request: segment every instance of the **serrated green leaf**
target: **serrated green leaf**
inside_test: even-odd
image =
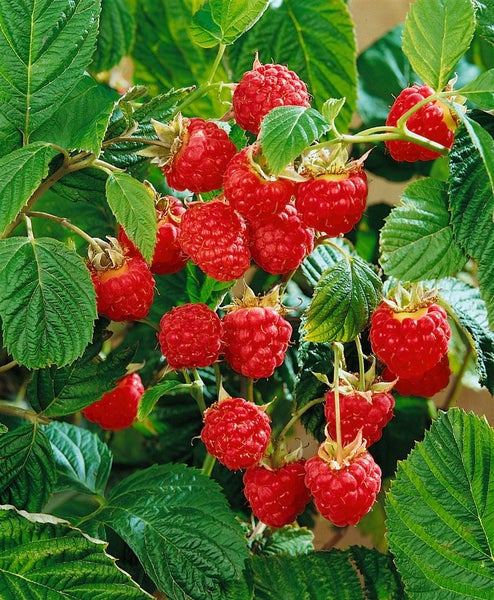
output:
[[[190,384],[185,384],[181,381],[177,380],[168,380],[157,384],[147,389],[141,398],[138,409],[137,418],[138,420],[142,420],[149,415],[160,398],[171,392],[177,392],[181,390],[185,391],[185,390],[190,389]]]
[[[53,364],[64,366],[72,362],[81,355],[92,337],[93,325],[97,315],[94,289],[89,272],[80,256],[69,250],[63,243],[47,238],[33,239],[18,237],[0,240],[0,314],[2,321],[4,342],[10,353],[20,364],[30,368],[41,368]]]
[[[127,477],[111,490],[107,505],[99,515],[100,519],[119,534],[132,549],[158,588],[171,600],[198,600],[229,599],[227,582],[240,581],[247,553],[247,546],[241,529],[222,494],[218,485],[195,469],[180,464],[172,465],[152,466]]]
[[[326,270],[340,261],[342,257],[342,252],[352,256],[357,256],[352,246],[346,241],[340,238],[336,238],[331,244],[319,244],[310,255],[305,258],[301,265],[301,269],[309,284],[313,287],[315,287]],[[334,245],[341,247],[340,250]]]
[[[119,224],[121,224],[129,238],[139,249],[146,260],[151,261],[156,243],[157,223],[154,201],[154,196],[148,188],[142,183],[128,174],[115,172],[108,176],[106,187],[106,194],[109,205]]]
[[[283,106],[272,109],[264,118],[261,127],[260,139],[264,154],[274,174],[278,174],[307,147],[329,130],[329,125],[322,115],[314,109],[295,106]]]
[[[465,96],[480,108],[487,110],[494,108],[494,69],[489,70],[480,74],[477,78],[457,90],[458,94]]]
[[[92,72],[96,73],[110,69],[119,63],[122,58],[128,54],[134,40],[135,21],[128,2],[124,0],[103,0],[101,10],[99,26],[99,32],[96,49],[90,66]]]
[[[72,89],[82,77],[95,47],[100,7],[100,0],[58,0],[48,3],[2,0],[0,7],[2,18],[0,25],[0,54],[2,58],[2,76],[0,80],[0,133],[10,137],[17,131],[17,145],[28,143],[31,134],[56,112]]]
[[[349,554],[364,579],[366,595],[366,600],[390,600],[394,599],[406,600],[407,596],[405,595],[402,582],[394,564],[390,553],[385,554],[373,549],[355,545],[350,547]]]
[[[0,158],[0,232],[4,232],[6,228],[15,218],[48,173],[49,163],[57,153],[50,145],[42,142],[37,142],[18,149]]]
[[[463,115],[464,126],[460,127],[455,137],[455,143],[450,154],[450,199],[451,221],[457,242],[469,256],[473,257],[478,263],[477,273],[481,295],[487,306],[490,326],[494,328],[494,228],[492,220],[494,209],[494,141],[489,133],[494,134],[494,117],[481,112],[479,117],[482,125]]]
[[[473,3],[469,0],[416,0],[410,7],[406,18],[403,36],[403,50],[410,62],[413,69],[423,81],[438,92],[443,89],[452,75],[454,69],[459,60],[467,51],[472,40],[475,28],[475,16]]]
[[[54,491],[73,490],[88,494],[104,495],[112,464],[112,455],[107,445],[94,433],[71,424],[63,422],[52,422],[43,430],[50,442],[54,457],[57,473],[57,479]]]
[[[277,529],[270,529],[264,536],[261,543],[261,547],[256,549],[257,553],[260,553],[266,556],[277,555],[296,556],[308,554],[314,551],[314,533],[305,527],[297,528],[290,525]]]
[[[222,39],[222,30],[218,23],[213,19],[212,8],[209,2],[207,2],[194,14],[191,29],[192,38],[197,45],[206,48],[212,48],[220,44]]]
[[[400,463],[386,503],[389,544],[408,594],[415,599],[449,600],[453,598],[491,598],[494,582],[494,563],[492,559],[494,543],[494,479],[492,475],[494,464],[494,433],[485,420],[456,408],[440,415],[422,442],[418,443],[406,461]]]
[[[381,253],[380,263],[385,273],[404,281],[417,281],[440,278],[455,274],[463,267],[467,259],[454,239],[448,209],[448,198],[447,187],[445,183],[430,178],[416,181],[406,187],[401,197],[401,204],[393,209],[387,218],[380,235]]]
[[[20,509],[39,511],[48,499],[56,479],[55,465],[52,451],[49,441],[44,433],[36,425],[26,424],[0,436],[0,503],[14,505]]]
[[[63,600],[69,598],[81,600],[152,600],[152,596],[139,587],[124,571],[117,567],[115,559],[106,553],[106,543],[85,536],[80,530],[71,528],[67,523],[50,515],[19,512],[8,506],[2,506],[0,512],[0,589],[3,600],[31,600],[36,597],[45,600]]]
[[[380,279],[368,264],[355,256],[342,259],[326,270],[316,286],[315,292],[309,307],[306,321],[303,326],[306,341],[319,342],[347,342],[352,340],[367,326],[370,316],[378,304],[382,285]]]

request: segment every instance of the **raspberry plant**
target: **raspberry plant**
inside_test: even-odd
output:
[[[494,581],[493,431],[484,419],[453,406],[465,383],[494,391],[494,10],[489,3],[472,0],[414,0],[405,21],[358,54],[351,5],[343,0],[206,0],[60,0],[48,3],[0,0],[0,129],[2,136],[0,155],[0,597],[4,600],[73,598],[201,600],[428,598],[491,598]],[[371,536],[374,547],[331,547],[347,527],[355,525]],[[374,186],[377,177],[403,184],[401,196],[379,197]],[[314,528],[324,518],[336,527],[332,540],[314,541]],[[90,418],[91,407],[107,398],[103,427]],[[129,377],[143,383],[132,397],[120,390]],[[204,433],[205,422],[231,405],[227,416]],[[225,464],[207,451],[221,443]],[[427,397],[445,387],[439,406]],[[251,412],[263,430],[252,431]],[[248,465],[237,460],[246,447]]]

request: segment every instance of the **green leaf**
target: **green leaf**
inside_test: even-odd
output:
[[[477,273],[481,295],[487,306],[490,326],[494,328],[494,229],[492,219],[494,208],[494,141],[489,133],[494,134],[494,117],[482,113],[480,118],[482,125],[464,116],[462,125],[457,132],[454,145],[450,154],[450,197],[451,221],[456,240],[466,253],[477,261],[478,267]]]
[[[328,268],[333,266],[342,259],[342,254],[347,254],[354,257],[358,256],[355,252],[354,248],[347,241],[340,238],[336,238],[329,244],[319,244],[308,257],[305,258],[301,266],[301,269],[309,284],[313,287],[317,285],[320,279]]]
[[[26,424],[0,436],[0,502],[4,504],[12,504],[21,509],[40,511],[49,497],[56,479],[55,465],[52,451],[49,441],[44,433],[36,425]]]
[[[220,282],[206,275],[191,262],[189,261],[186,266],[186,291],[189,302],[198,303],[204,303],[213,308],[215,308],[219,299],[224,296],[227,291],[231,288],[234,282]]]
[[[51,146],[45,143],[37,142],[20,148],[0,158],[0,232],[4,231],[9,224],[13,221],[19,212],[26,204],[33,193],[39,186],[42,180],[47,176],[49,164],[52,159],[57,153]]]
[[[151,261],[156,243],[157,223],[154,201],[154,194],[142,183],[128,174],[115,172],[109,175],[106,185],[106,192],[108,203],[119,224],[121,224],[129,238],[139,249],[146,260]]]
[[[30,135],[57,111],[73,88],[81,78],[95,48],[100,7],[100,0],[58,0],[47,4],[43,3],[1,0],[0,7],[2,18],[0,25],[0,54],[2,58],[2,76],[0,80],[0,133],[10,137],[16,131],[19,145],[21,136],[24,144],[29,142]]]
[[[297,556],[301,555],[308,554],[314,551],[314,533],[310,530],[304,527],[296,528],[290,525],[277,529],[270,529],[265,532],[261,542],[261,546],[256,548],[256,553],[260,553],[266,556],[277,555]]]
[[[364,579],[366,595],[366,600],[386,600],[395,599],[406,600],[402,582],[394,564],[390,553],[383,554],[377,550],[354,545],[349,548],[349,555]]]
[[[101,10],[99,28],[99,32],[96,49],[91,65],[91,71],[96,73],[110,69],[119,63],[124,56],[128,55],[134,39],[135,20],[130,9],[129,3],[124,0],[103,0]]]
[[[238,50],[233,49],[231,58],[236,78],[240,78],[243,72],[251,69],[255,53],[259,52],[259,58],[262,63],[277,63],[287,65],[306,83],[314,99],[314,107],[321,111],[324,102],[329,98],[345,98],[346,102],[335,123],[341,132],[346,132],[356,107],[357,77],[355,62],[356,56],[354,26],[347,3],[343,0],[285,0],[279,7],[271,7],[253,29],[239,40]]]
[[[329,130],[329,125],[320,113],[314,109],[297,106],[284,106],[275,108],[268,113],[262,122],[260,138],[264,154],[274,173],[277,174],[300,154],[307,147]]]
[[[482,73],[472,81],[457,90],[458,94],[466,97],[473,102],[480,108],[487,110],[494,108],[494,68]]]
[[[151,596],[130,579],[129,575],[117,567],[115,559],[106,553],[106,543],[85,536],[81,531],[71,528],[67,523],[50,515],[19,512],[5,505],[0,511],[0,589],[5,600],[31,600],[36,597],[45,600],[63,600],[69,598],[81,600],[101,599],[110,600],[152,600]]]
[[[494,44],[494,6],[487,0],[475,0],[475,4],[477,9],[477,14],[476,12],[478,27],[481,35],[492,44]]]
[[[491,598],[494,584],[494,563],[492,559],[494,544],[494,491],[493,487],[494,433],[485,420],[457,409],[451,409],[439,417],[421,443],[416,446],[406,461],[399,464],[396,480],[392,483],[386,504],[387,512],[388,540],[398,569],[403,579],[407,593],[413,598],[433,598],[437,600],[450,600],[454,598]]]
[[[387,218],[380,237],[381,251],[380,263],[385,273],[404,281],[417,281],[440,278],[455,274],[463,267],[467,259],[453,237],[453,230],[450,224],[450,215],[448,209],[448,196],[446,184],[437,180],[428,178],[411,183],[405,189],[401,198],[401,204],[393,209]]]
[[[49,440],[52,448],[57,472],[57,479],[54,491],[73,490],[88,494],[104,495],[112,464],[112,455],[107,445],[94,433],[68,423],[60,422],[53,422],[44,428],[44,432]]]
[[[171,379],[157,384],[147,389],[143,395],[139,404],[137,416],[137,420],[142,420],[149,415],[160,398],[171,392],[177,392],[177,391],[190,389],[190,384],[185,384],[178,380]]]
[[[111,490],[107,505],[99,515],[100,519],[119,534],[135,553],[148,574],[163,593],[172,600],[185,599],[201,600],[228,599],[228,582],[240,580],[247,555],[247,546],[240,526],[237,522],[217,484],[195,469],[179,464],[173,465],[169,464],[151,467],[137,472],[119,483]]]
[[[321,552],[293,557],[285,556],[253,557],[252,564],[254,572],[255,588],[255,600],[306,600],[363,600],[364,596],[357,573],[343,551],[334,550],[330,552]]]
[[[214,20],[210,3],[206,3],[193,15],[193,22],[191,28],[192,40],[198,45],[205,48],[212,48],[220,44],[222,39],[222,30],[218,23]]]
[[[34,239],[14,237],[0,241],[0,314],[2,321],[4,342],[10,354],[21,364],[29,368],[40,368],[54,364],[61,366],[67,365],[80,356],[91,339],[96,313],[95,291],[89,273],[81,257],[67,249],[65,245],[55,240],[44,238]]]
[[[443,89],[452,75],[454,69],[459,60],[467,51],[472,40],[475,28],[475,15],[473,3],[469,0],[416,0],[410,7],[406,18],[403,36],[403,50],[410,62],[413,69],[423,81],[438,92]]]
[[[343,258],[325,271],[318,283],[308,310],[307,319],[303,326],[306,341],[319,342],[347,342],[352,340],[367,326],[370,316],[378,304],[382,285],[380,279],[369,265],[357,257],[348,257]]]

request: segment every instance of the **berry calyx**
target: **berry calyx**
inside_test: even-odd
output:
[[[209,366],[218,360],[221,351],[222,341],[222,323],[217,314],[204,303],[188,303],[183,305],[174,307],[163,315],[160,321],[160,329],[158,336],[161,352],[166,358],[169,366],[173,369],[187,368],[192,369]]]
[[[261,64],[256,56],[252,70],[245,72],[234,90],[232,101],[235,121],[243,129],[258,135],[262,120],[267,113],[275,107],[284,106],[298,106],[309,107],[310,103],[306,85],[296,74],[285,66],[278,64]]]
[[[98,424],[102,429],[115,431],[130,427],[135,420],[137,415],[139,403],[144,392],[144,387],[138,373],[131,373],[120,379],[115,388],[111,391],[104,394],[101,399],[83,409],[82,412],[87,420]]]
[[[403,396],[421,396],[426,398],[430,398],[447,387],[450,378],[451,372],[448,355],[446,353],[434,367],[415,378],[405,378],[401,377],[397,379],[393,386],[398,393]],[[382,374],[382,378],[386,381],[392,381],[396,379],[396,375],[387,368],[385,368]]]
[[[230,470],[236,470],[251,467],[261,460],[270,442],[271,431],[270,420],[263,408],[242,398],[234,398],[228,397],[217,401],[206,410],[203,415],[204,425],[200,436],[208,452]]]
[[[451,112],[444,104],[436,99],[423,105],[406,120],[406,127],[410,131],[450,149],[453,145],[456,122],[455,116]],[[434,90],[426,85],[413,85],[402,90],[392,105],[386,121],[386,126],[396,126],[399,118],[420,102],[434,94]],[[412,162],[433,160],[440,157],[440,153],[415,143],[401,140],[387,140],[385,144],[392,158],[397,161],[405,161]]]
[[[262,462],[258,465],[247,469],[243,475],[244,493],[254,514],[260,521],[269,526],[278,528],[293,522],[304,510],[310,499],[310,493],[305,484],[305,460],[300,460],[293,462],[289,462],[276,468]]]

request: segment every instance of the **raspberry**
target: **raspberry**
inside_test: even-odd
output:
[[[448,385],[451,373],[448,356],[446,353],[436,365],[416,378],[399,378],[394,387],[399,394],[403,396],[409,396],[414,395],[429,398],[441,391]],[[397,377],[387,368],[383,371],[382,376],[385,381],[393,381]]]
[[[162,354],[166,357],[170,367],[174,369],[207,367],[217,361],[221,350],[222,324],[216,313],[203,303],[190,303],[174,307],[162,316],[160,323],[160,330],[158,338]]]
[[[341,173],[319,175],[297,185],[296,193],[296,204],[300,217],[305,224],[332,237],[349,232],[361,218],[366,206],[368,192],[367,177],[362,168]]]
[[[310,493],[305,484],[305,460],[294,461],[275,469],[268,468],[262,464],[247,469],[243,475],[244,489],[244,494],[248,501],[255,516],[266,525],[278,528],[293,522],[299,514],[303,512],[310,499]]]
[[[110,238],[110,244],[97,240],[102,246],[101,252],[95,252],[90,247],[90,259],[88,266],[97,297],[97,307],[99,314],[105,316],[114,321],[130,321],[142,319],[148,314],[154,298],[154,279],[145,260],[138,254],[125,252],[115,238]]]
[[[120,379],[116,387],[111,391],[104,394],[100,400],[84,408],[82,412],[87,420],[96,423],[103,429],[115,431],[129,427],[134,421],[136,417],[140,400],[144,392],[144,388],[140,376],[136,373],[132,373],[127,375]]]
[[[354,440],[360,429],[368,447],[381,438],[383,429],[393,416],[393,411],[395,404],[392,394],[388,392],[366,391],[354,390],[350,393],[339,393],[342,441],[344,445]],[[332,438],[336,439],[335,400],[333,390],[326,393],[325,414],[328,424],[328,431]]]
[[[200,436],[208,452],[215,457],[225,466],[231,470],[243,469],[255,465],[263,456],[269,444],[271,433],[270,420],[262,408],[239,397],[235,398],[227,398],[217,401],[204,412],[204,425]]]
[[[313,250],[314,231],[302,223],[294,206],[290,204],[285,207],[282,212],[272,215],[266,215],[253,223],[250,230],[251,240],[251,249],[252,257],[257,264],[268,273],[275,274],[283,274],[297,268],[305,258]]]
[[[310,106],[307,88],[304,82],[299,79],[298,75],[285,66],[277,64],[261,64],[256,57],[252,70],[245,72],[235,89],[232,100],[235,121],[243,129],[258,135],[262,120],[267,113],[275,107],[292,105],[306,107]]]
[[[205,203],[199,202],[191,205],[182,217],[179,238],[180,246],[206,274],[220,281],[230,281],[241,277],[250,267],[251,254],[248,246],[247,225],[241,216],[230,206],[220,199]]]
[[[368,451],[364,451],[341,463],[321,457],[321,452],[308,460],[305,466],[306,474],[305,483],[313,495],[315,505],[320,514],[338,527],[357,524],[373,505],[381,485],[381,470]]]
[[[407,119],[406,124],[408,130],[440,144],[447,148],[451,148],[453,144],[456,125],[454,118],[448,108],[439,101],[432,101],[421,107]],[[398,95],[391,108],[386,121],[386,126],[396,126],[398,119],[410,109],[424,99],[434,94],[433,89],[426,85],[416,85],[406,88]],[[413,162],[421,160],[426,161],[435,159],[439,157],[439,153],[414,143],[400,140],[392,140],[384,142],[394,160]]]
[[[231,206],[248,220],[256,220],[260,215],[277,213],[284,209],[294,193],[295,189],[295,183],[287,179],[281,179],[266,175],[264,170],[266,169],[259,143],[245,148],[230,161],[224,175],[224,194]]]
[[[396,376],[406,378],[417,378],[434,367],[446,353],[448,349],[448,343],[451,333],[445,310],[439,305],[432,303],[427,306],[411,311],[395,311],[386,302],[382,302],[371,316],[370,341],[374,354],[383,361]]]
[[[270,377],[274,372],[275,368],[282,364],[291,337],[292,327],[274,306],[263,306],[261,299],[257,304],[255,300],[245,302],[245,301],[226,314],[222,319],[224,328],[223,340],[224,344],[224,358],[232,367],[235,371],[245,376],[257,379]]]

